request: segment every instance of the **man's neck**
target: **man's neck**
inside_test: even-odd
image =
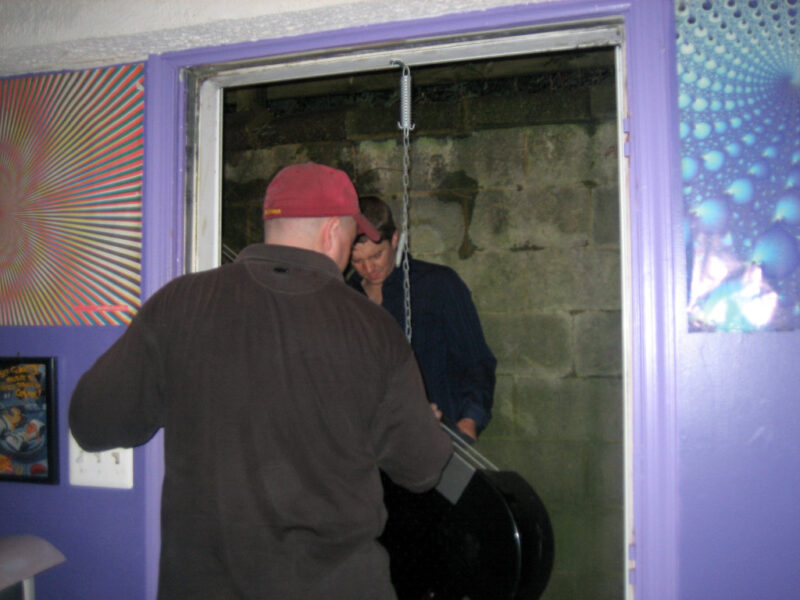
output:
[[[364,279],[362,282],[362,287],[369,299],[376,303],[380,305],[382,302],[382,284],[370,284]]]

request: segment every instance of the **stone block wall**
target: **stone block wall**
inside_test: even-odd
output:
[[[623,401],[617,140],[612,81],[565,91],[461,98],[458,102],[423,103],[413,116],[418,127],[411,135],[410,234],[412,252],[417,258],[447,264],[456,270],[471,289],[489,345],[499,359],[493,419],[476,446],[500,468],[517,471],[533,485],[547,506],[556,533],[556,564],[545,599],[611,600],[624,597]],[[272,135],[271,143],[226,151],[224,234],[233,246],[261,239],[260,202],[266,182],[284,165],[311,159],[349,171],[360,194],[376,193],[392,206],[399,226],[402,207],[402,146],[398,135],[395,111],[378,102],[358,110],[343,107],[260,126]]]
[[[416,170],[411,195],[411,244],[416,257],[448,264],[458,271],[472,291],[489,345],[498,357],[498,382],[493,419],[477,446],[501,468],[515,470],[531,482],[548,507],[556,533],[557,555],[554,574],[544,598],[621,598],[623,594],[623,445],[620,262],[615,123],[609,122],[588,133],[583,126],[560,124],[477,132],[467,138],[426,140],[411,153]],[[460,171],[476,182],[471,222],[465,222],[465,206],[445,201],[435,169],[416,168],[421,163],[448,173]]]

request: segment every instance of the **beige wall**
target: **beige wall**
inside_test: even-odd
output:
[[[266,39],[479,10],[506,5],[536,3],[529,0],[407,0],[401,3],[390,0],[301,0],[238,0],[232,1],[182,0],[0,0],[0,76],[56,70],[81,68],[144,60],[148,55],[176,50]]]

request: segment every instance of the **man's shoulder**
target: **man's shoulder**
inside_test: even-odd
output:
[[[442,264],[414,259],[411,267],[414,279],[413,280],[444,284],[455,283],[462,283],[462,279],[452,267]]]
[[[433,272],[446,272],[455,274],[455,270],[449,266],[441,263],[436,263],[424,260],[413,258],[411,261],[411,269],[422,273]]]
[[[224,276],[225,273],[229,273],[236,269],[236,263],[227,263],[220,266],[202,271],[185,273],[178,275],[170,281],[166,283],[164,287],[171,286],[177,287],[194,285],[206,283],[217,280],[219,277]]]
[[[205,289],[217,289],[220,285],[220,279],[227,274],[233,274],[236,262],[200,272],[181,274],[166,282],[148,298],[147,304],[154,304],[162,302],[170,302],[187,295],[194,298]]]

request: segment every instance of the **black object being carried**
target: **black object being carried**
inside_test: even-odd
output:
[[[400,600],[536,600],[541,596],[550,578],[554,556],[554,541],[550,520],[542,501],[530,485],[515,472],[499,470],[448,427],[442,426],[453,438],[455,452],[443,474],[441,482],[434,490],[420,494],[410,492],[394,484],[387,476],[383,477],[388,518],[386,527],[380,539],[390,554],[392,580]]]

